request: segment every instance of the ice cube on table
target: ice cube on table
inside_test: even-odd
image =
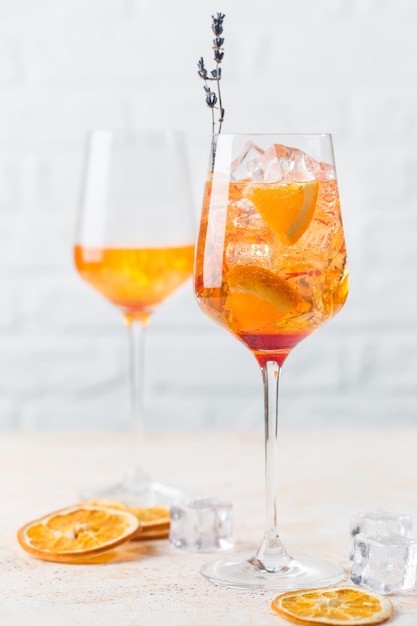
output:
[[[335,180],[335,169],[330,165],[316,160],[304,152],[298,149],[278,144],[274,144],[267,149],[263,154],[258,155],[247,163],[247,169],[252,180],[256,182],[279,182],[284,181],[305,182],[315,180]]]
[[[413,588],[416,582],[417,562],[417,543],[414,539],[397,534],[367,535],[360,533],[354,538],[354,553],[351,571],[351,579],[354,584],[371,589],[379,593],[385,594],[397,592]]]
[[[413,524],[412,515],[405,513],[397,513],[374,509],[376,510],[363,511],[358,513],[351,518],[350,523],[350,558],[353,559],[354,541],[354,537],[360,533],[368,535],[398,534],[407,537],[411,537],[413,532]]]
[[[170,543],[176,547],[196,551],[211,551],[228,549],[233,546],[232,523],[232,503],[228,501],[215,498],[202,497],[182,501],[171,505]]]

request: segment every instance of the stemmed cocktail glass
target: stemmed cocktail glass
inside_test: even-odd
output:
[[[348,288],[346,255],[331,137],[327,135],[222,135],[213,137],[197,250],[195,274],[195,294],[202,311],[242,341],[255,357],[261,369],[264,386],[265,408],[266,520],[264,539],[254,555],[234,555],[203,566],[202,573],[214,583],[244,588],[289,589],[325,586],[339,581],[344,574],[338,565],[312,556],[292,557],[286,552],[278,533],[277,457],[278,385],[282,365],[290,352],[299,342],[334,316],[344,304]]]
[[[116,498],[142,505],[167,504],[180,495],[176,488],[150,480],[143,471],[140,450],[143,433],[142,382],[142,359],[144,330],[156,308],[192,275],[194,255],[195,225],[188,182],[184,138],[181,132],[125,130],[116,131],[98,130],[89,134],[74,254],[76,268],[83,279],[119,309],[129,334],[131,368],[132,415],[131,424],[135,451],[120,482],[88,495]]]

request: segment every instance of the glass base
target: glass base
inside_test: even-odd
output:
[[[344,577],[344,572],[340,566],[329,561],[314,557],[306,556],[291,558],[280,568],[275,571],[268,571],[257,565],[254,557],[249,557],[244,560],[233,554],[227,558],[215,560],[204,565],[200,573],[212,583],[240,589],[268,589],[284,591],[316,587],[326,587],[340,582]]]
[[[155,481],[147,482],[132,482],[131,481],[118,483],[106,488],[83,490],[81,494],[82,499],[87,500],[115,500],[120,501],[129,506],[148,507],[164,506],[168,508],[175,502],[189,495],[184,491],[178,488]]]

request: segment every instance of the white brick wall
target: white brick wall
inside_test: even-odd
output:
[[[258,0],[257,4],[226,0],[220,3],[158,0],[0,0],[0,428],[119,428],[128,424],[127,341],[119,313],[78,278],[72,264],[72,244],[85,134],[90,127],[171,126],[188,130],[195,209],[198,214],[208,153],[209,113],[205,108],[202,85],[196,74],[196,60],[203,54],[209,66],[211,13],[221,10],[226,13],[223,93],[226,107],[225,131],[330,131],[334,137],[351,269],[351,292],[347,305],[337,319],[300,345],[286,362],[281,387],[282,423],[323,425],[413,423],[417,420],[417,87],[417,4],[412,0]],[[243,346],[204,317],[193,300],[190,283],[156,312],[146,338],[146,402],[149,427],[195,428],[224,425],[239,428],[263,423],[261,379],[254,359]]]

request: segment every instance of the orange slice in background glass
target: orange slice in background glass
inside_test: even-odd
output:
[[[245,189],[244,194],[246,198],[252,202],[255,208],[270,228],[285,245],[292,245],[297,242],[307,229],[313,217],[316,206],[319,184],[316,180],[307,182],[282,184],[278,183],[265,183],[249,184]]]
[[[271,271],[258,265],[246,264],[238,264],[230,268],[226,278],[230,293],[250,294],[265,301],[274,307],[276,313],[285,314],[291,311],[304,312],[311,308],[310,304],[304,301],[297,291],[293,289],[288,282]]]
[[[299,624],[314,625],[350,626],[351,625],[360,626],[383,623],[391,617],[393,609],[391,602],[386,598],[372,591],[351,587],[335,587],[322,589],[308,589],[297,591],[287,592],[277,596],[270,607],[280,615]]]
[[[136,515],[127,510],[83,504],[79,504],[49,514],[25,525],[18,532],[18,540],[22,548],[30,554],[40,559],[62,562],[73,562],[76,558],[94,556],[111,549],[125,542],[134,537],[140,527],[140,523]]]

